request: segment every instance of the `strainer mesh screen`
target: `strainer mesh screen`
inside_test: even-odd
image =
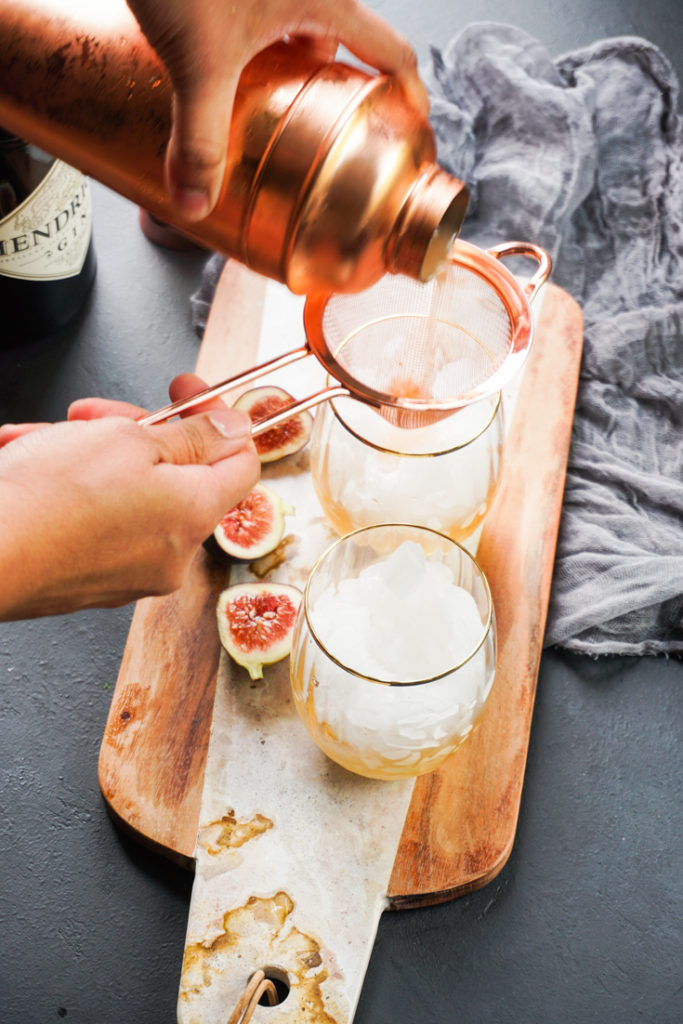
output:
[[[340,294],[332,296],[326,306],[323,318],[323,330],[327,345],[338,363],[359,385],[398,398],[416,398],[437,404],[455,400],[485,383],[506,359],[512,340],[512,325],[506,307],[493,287],[467,267],[451,264],[445,273],[427,284],[420,284],[406,277],[388,275],[366,291],[356,295]]]

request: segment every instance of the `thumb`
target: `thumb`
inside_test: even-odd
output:
[[[251,450],[257,460],[251,436],[251,421],[246,414],[238,410],[225,408],[175,421],[146,427],[156,447],[156,462],[177,465],[212,465],[244,450]]]
[[[230,122],[238,78],[232,76],[218,81],[213,77],[175,87],[173,106],[173,127],[166,160],[167,187],[173,204],[180,217],[191,222],[201,220],[209,214],[219,200],[225,169]]]

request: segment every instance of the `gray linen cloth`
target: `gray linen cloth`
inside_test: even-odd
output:
[[[432,49],[431,67],[422,71],[430,93],[440,163],[469,184],[473,195],[462,236],[481,246],[518,239],[540,243],[554,258],[553,280],[581,303],[585,322],[584,350],[545,642],[592,655],[683,653],[683,142],[677,113],[678,84],[670,63],[656,47],[641,38],[611,38],[554,60],[537,40],[510,25],[478,24],[465,28],[444,50]],[[193,302],[196,322],[202,326],[223,260],[215,256],[207,266],[205,280]]]

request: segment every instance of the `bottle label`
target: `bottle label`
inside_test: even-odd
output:
[[[26,200],[0,221],[0,275],[34,281],[58,280],[78,275],[83,267],[91,238],[92,212],[88,180],[78,170],[56,160],[45,178]]]

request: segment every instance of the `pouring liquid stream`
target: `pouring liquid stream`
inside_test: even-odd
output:
[[[304,345],[141,419],[144,425],[162,421],[295,362],[312,354],[329,374],[330,385],[253,425],[254,435],[285,422],[296,413],[344,396],[377,411],[388,423],[405,430],[431,426],[496,393],[514,376],[526,357],[532,337],[532,323],[529,305],[550,272],[550,259],[544,251],[527,243],[506,243],[484,252],[466,242],[455,242],[444,272],[426,286],[399,274],[386,274],[374,286],[353,295],[335,292],[310,294],[304,304]],[[523,289],[500,261],[507,255],[528,255],[540,264],[535,274]]]

